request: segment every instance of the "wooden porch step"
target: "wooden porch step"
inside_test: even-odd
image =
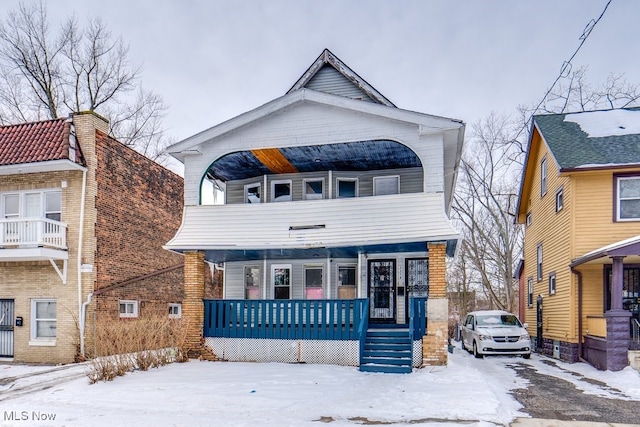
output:
[[[360,365],[360,370],[367,372],[402,373],[408,373],[412,372],[412,348],[413,346],[409,330],[406,327],[402,328],[370,328],[367,332]]]

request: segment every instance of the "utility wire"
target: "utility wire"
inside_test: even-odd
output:
[[[585,27],[582,34],[579,38],[580,42],[578,46],[568,60],[563,62],[560,72],[539,103],[533,111],[529,119],[519,131],[517,135],[512,139],[516,141],[522,133],[522,132],[529,128],[531,122],[534,114],[538,111],[560,79],[568,75],[572,66],[571,62],[580,50],[593,30],[594,28],[604,15],[612,0],[608,0],[602,12],[596,20],[592,19]]]

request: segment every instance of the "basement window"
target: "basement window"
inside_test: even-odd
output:
[[[119,314],[120,318],[138,318],[138,301],[130,300],[119,300]]]
[[[168,306],[168,317],[171,318],[181,318],[182,316],[182,307],[181,303],[169,303]]]

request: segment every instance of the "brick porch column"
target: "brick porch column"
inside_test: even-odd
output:
[[[205,270],[204,253],[195,251],[193,252],[185,252],[184,269],[184,297],[182,309],[183,318],[186,322],[187,332],[185,346],[189,357],[197,357],[201,355],[203,348],[204,306],[203,300],[204,296]]]
[[[448,316],[448,302],[446,290],[446,242],[428,243],[429,259],[429,297],[427,301],[427,331],[422,340],[423,354],[423,365],[445,365],[447,361]]]
[[[603,314],[606,319],[607,334],[606,343],[606,369],[613,371],[618,371],[624,369],[628,364],[628,356],[630,337],[629,331],[631,312],[622,308],[623,284],[623,256],[612,256],[613,265],[612,269],[611,309]]]

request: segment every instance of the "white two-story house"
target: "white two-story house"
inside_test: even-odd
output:
[[[464,123],[457,120],[400,109],[326,49],[286,94],[259,107],[178,142],[167,150],[185,165],[185,205],[182,226],[165,248],[186,255],[185,292],[193,298],[193,315],[202,320],[205,342],[218,357],[233,360],[273,360],[372,365],[377,354],[379,365],[403,365],[386,354],[367,350],[376,329],[393,329],[412,338],[412,366],[428,363],[446,363],[447,305],[445,286],[445,257],[454,255],[459,236],[448,217],[463,141]],[[202,260],[217,264],[224,272],[223,300],[199,302]],[[413,298],[422,306],[412,309]]]

